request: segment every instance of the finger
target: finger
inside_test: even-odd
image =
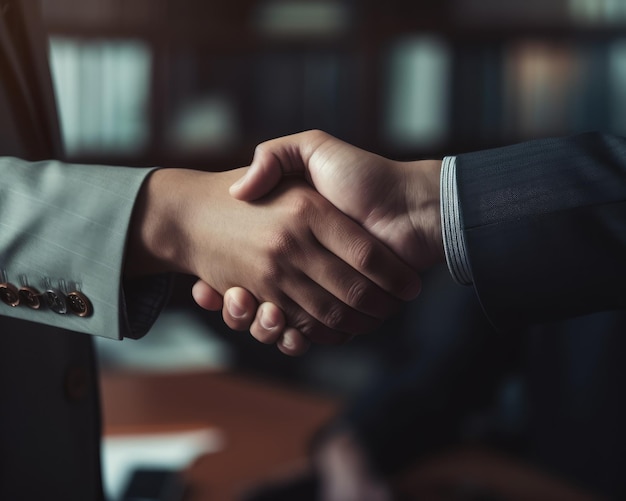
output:
[[[377,285],[323,247],[318,242],[314,242],[315,250],[303,265],[303,271],[312,280],[351,308],[366,315],[370,321],[369,317],[383,320],[400,309],[403,302]],[[315,310],[310,312],[320,320],[320,314]],[[330,327],[341,329],[342,325],[338,324]],[[324,306],[327,312],[329,307]]]
[[[421,290],[421,279],[417,273],[383,244],[373,237],[357,223],[334,210],[324,212],[322,217],[312,218],[311,228],[315,237],[320,244],[385,291],[402,300],[411,300],[416,298]],[[352,306],[358,308],[359,288],[353,290],[352,297],[348,296],[344,300]]]
[[[290,356],[300,356],[307,352],[311,343],[301,332],[293,328],[287,328],[277,342],[278,349],[283,353]]]
[[[225,323],[233,330],[244,331],[249,329],[257,313],[258,302],[252,294],[244,288],[238,287],[232,287],[225,292],[224,297],[224,307],[222,311],[222,315]]]
[[[199,306],[207,310],[214,311],[219,311],[223,305],[223,300],[221,295],[209,285],[205,281],[199,280],[192,286],[192,297]]]
[[[257,317],[250,329],[251,334],[258,340],[267,344],[277,343],[285,330],[285,325],[301,334],[306,339],[317,344],[332,345],[341,345],[354,336],[328,327],[318,320],[297,304],[285,293],[276,300],[276,304],[282,304],[280,309],[273,303],[266,302],[257,312]],[[367,331],[373,330],[379,321],[372,319],[366,325]],[[265,328],[259,323],[264,312],[267,316],[264,320]],[[316,294],[328,294],[320,289]],[[282,314],[277,319],[272,316],[278,313]],[[336,302],[336,297],[331,301]],[[278,328],[272,328],[275,324]]]
[[[339,211],[317,193],[306,187],[303,191],[301,183],[283,183],[280,188],[289,206],[289,221],[296,221],[295,230],[288,228],[272,232],[271,237],[270,252],[260,257],[259,267],[263,272],[263,283],[266,290],[274,290],[274,295],[261,295],[263,300],[279,305],[287,315],[292,314],[297,310],[286,310],[283,298],[275,294],[281,292],[319,322],[332,329],[351,334],[360,334],[371,331],[376,321],[387,317],[399,308],[400,301],[343,261],[343,257],[329,251],[314,234],[321,234],[327,242],[346,253],[343,247],[347,234],[357,232],[360,239],[371,241],[387,252],[390,260],[400,262],[403,274],[414,274],[411,270],[353,221]],[[287,324],[309,334],[293,322],[288,316]]]
[[[255,322],[251,328],[251,334],[258,340],[267,344],[272,344],[276,339],[276,344],[279,350],[285,354],[291,356],[298,356],[303,354],[310,348],[310,342],[301,332],[294,328],[289,327],[285,329],[285,321],[283,311],[272,303],[264,303],[258,310]]]
[[[375,242],[373,238],[314,191],[308,189],[298,191],[295,184],[280,185],[290,202],[294,199],[289,216],[291,220],[298,221],[297,231],[286,230],[274,231],[271,237],[271,251],[259,261],[259,266],[263,271],[263,288],[274,292],[269,295],[261,294],[262,299],[279,305],[287,315],[287,325],[294,327],[309,336],[308,330],[295,323],[291,317],[301,309],[316,320],[330,329],[350,334],[360,334],[371,331],[382,320],[399,308],[400,302],[327,249],[315,238],[313,226],[321,226],[320,232],[328,233],[328,240],[336,239],[335,246],[341,247],[346,233],[337,229],[343,224],[360,231],[359,235]],[[320,220],[329,221],[330,228],[337,228],[334,232],[324,227]],[[296,306],[286,310],[285,296]],[[303,221],[307,223],[303,232],[299,227]],[[306,317],[303,323],[310,322]]]
[[[347,304],[347,297],[351,295],[332,274],[329,270],[349,268],[335,256],[320,248],[317,253],[311,254],[309,259],[305,261],[302,272],[292,270],[287,280],[278,278],[276,281],[286,297],[273,297],[271,301],[281,306],[286,315],[286,324],[296,328],[308,336],[311,329],[321,330],[317,323],[327,328],[331,333],[330,338],[336,337],[335,331],[348,334],[362,334],[370,332],[381,323],[382,319],[396,310],[396,303],[386,303],[388,309],[378,318],[373,316],[367,311],[358,311]],[[369,285],[358,298],[362,305],[367,303],[370,297],[378,297],[382,302],[386,293],[370,282],[365,280]],[[312,279],[307,274],[319,268],[321,272]],[[358,281],[358,273],[351,269],[350,275]]]
[[[280,339],[285,329],[285,317],[281,309],[269,302],[264,302],[258,309],[255,317],[250,328],[250,332],[253,337],[264,344],[274,344]]]
[[[283,176],[283,170],[278,156],[273,155],[270,151],[259,146],[255,151],[255,155],[252,163],[246,174],[230,187],[229,192],[233,197],[243,201],[250,201],[255,200],[269,193],[280,181]]]

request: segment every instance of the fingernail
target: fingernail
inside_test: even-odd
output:
[[[290,334],[286,333],[287,334],[284,334],[281,342],[282,346],[287,349],[291,349],[295,348],[295,344],[293,338]]]
[[[246,314],[246,312],[242,305],[232,298],[229,298],[228,303],[228,311],[231,316],[238,319],[243,318]]]
[[[271,331],[275,329],[277,325],[276,324],[272,318],[270,318],[271,316],[266,313],[266,309],[263,307],[259,321],[262,328],[266,330]]]

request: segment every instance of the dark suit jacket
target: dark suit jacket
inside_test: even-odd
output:
[[[543,140],[457,156],[457,177],[463,225],[476,292],[485,312],[500,329],[494,332],[477,309],[471,290],[452,286],[450,279],[433,281],[432,272],[421,298],[412,310],[406,338],[415,337],[415,358],[404,367],[394,364],[383,379],[342,416],[357,433],[380,471],[394,471],[408,462],[463,439],[466,421],[481,412],[483,440],[504,438],[507,446],[533,464],[576,485],[622,500],[626,491],[622,469],[626,438],[622,400],[626,373],[623,362],[626,317],[626,139],[600,134],[586,134],[567,138]],[[522,395],[502,410],[493,404],[497,389],[509,372],[521,381]],[[554,323],[545,322],[603,310],[617,310]],[[529,323],[542,323],[527,329]]]
[[[569,317],[591,312],[626,308],[626,140],[615,136],[592,133],[567,138],[539,140],[502,148],[457,156],[457,177],[463,225],[475,287],[482,305],[494,323],[507,326]]]

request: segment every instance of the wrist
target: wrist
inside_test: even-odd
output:
[[[407,203],[407,211],[418,247],[420,251],[420,269],[428,268],[437,263],[445,263],[445,254],[442,235],[440,197],[440,181],[442,162],[438,160],[423,160],[406,163],[406,179],[404,184]]]
[[[161,169],[155,171],[146,179],[137,197],[129,230],[126,259],[125,274],[131,276],[176,272],[190,273],[190,267],[183,222],[187,220],[185,203],[186,197],[181,195],[188,177],[195,173],[182,169]]]

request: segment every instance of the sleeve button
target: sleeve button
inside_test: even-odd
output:
[[[68,294],[67,299],[69,309],[75,314],[80,317],[86,317],[92,315],[93,309],[91,302],[86,295],[79,291],[73,291]]]
[[[20,300],[20,304],[28,306],[29,308],[37,310],[41,307],[41,293],[36,289],[32,287],[28,286],[22,286],[18,292]]]
[[[44,292],[46,303],[50,309],[54,312],[58,314],[66,314],[68,310],[68,305],[67,300],[65,296],[60,290],[51,288]]]
[[[19,293],[16,287],[12,284],[8,282],[0,283],[0,300],[11,307],[15,307],[19,305],[20,301]]]

